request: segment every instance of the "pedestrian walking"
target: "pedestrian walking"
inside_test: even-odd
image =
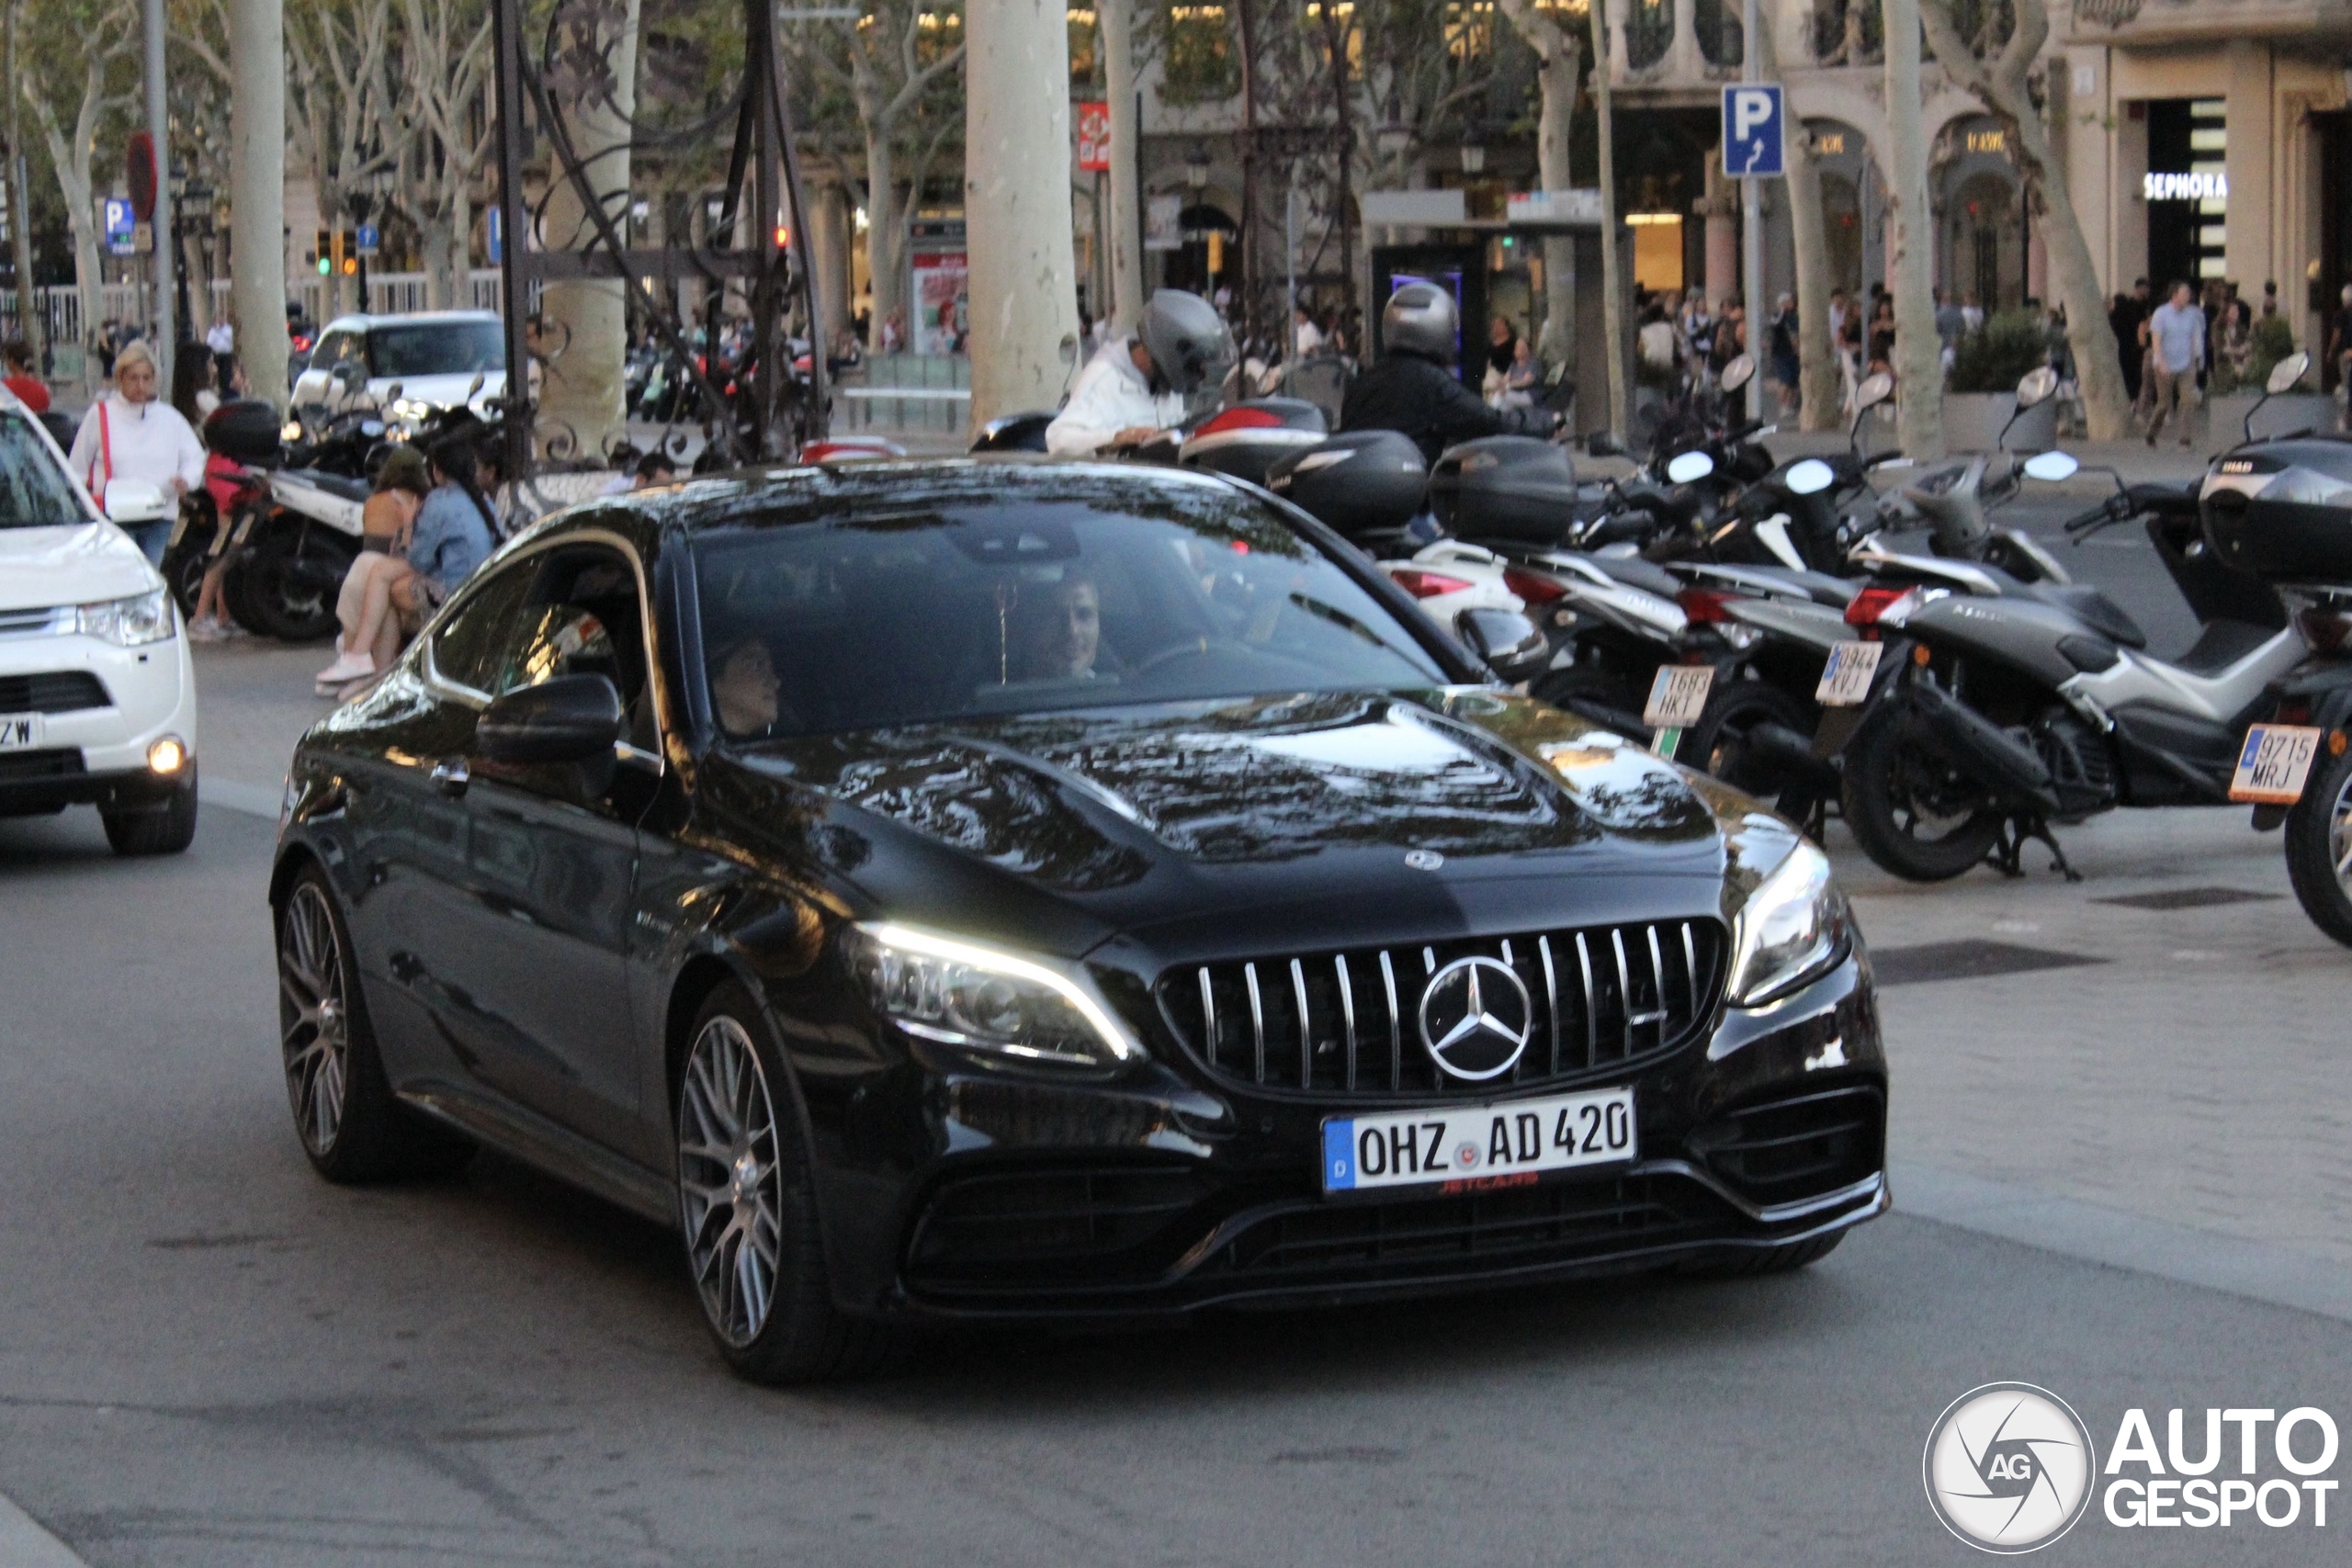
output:
[[[2177,416],[2180,446],[2187,449],[2191,444],[2188,427],[2188,411],[2195,400],[2197,378],[2207,358],[2206,320],[2189,284],[2183,280],[2174,285],[2169,301],[2155,310],[2149,321],[2154,390],[2153,409],[2145,440],[2152,448],[2167,416]]]
[[[190,423],[173,407],[157,400],[159,376],[154,357],[143,340],[131,339],[116,352],[114,388],[93,403],[84,418],[68,457],[70,469],[102,503],[107,483],[119,478],[153,483],[175,499],[203,480],[206,454]],[[160,567],[174,523],[170,518],[125,527],[152,562]]]
[[[9,341],[5,351],[6,375],[1,384],[23,403],[28,412],[37,415],[49,412],[51,397],[48,388],[36,373],[29,344],[19,339]]]

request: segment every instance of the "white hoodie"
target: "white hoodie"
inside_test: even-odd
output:
[[[1133,333],[1113,339],[1093,355],[1080,373],[1067,404],[1046,429],[1047,451],[1057,455],[1085,455],[1096,452],[1121,431],[1131,427],[1167,428],[1183,418],[1184,399],[1172,391],[1155,398],[1145,374],[1136,367],[1132,355]]]
[[[85,413],[68,458],[73,472],[101,501],[109,477],[151,482],[169,492],[175,477],[191,491],[203,482],[206,451],[185,418],[169,404],[157,399],[134,406],[116,392],[109,392]],[[101,438],[100,408],[105,410],[105,438]]]

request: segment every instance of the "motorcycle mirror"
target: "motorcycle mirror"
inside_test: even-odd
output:
[[[1715,467],[1713,460],[1706,452],[1693,450],[1676,455],[1668,464],[1666,471],[1668,480],[1679,485],[1691,483],[1713,474]]]
[[[1593,457],[1612,457],[1623,455],[1625,449],[1613,434],[1606,431],[1596,431],[1588,435],[1585,445],[1588,455]]]
[[[1890,373],[1883,371],[1871,375],[1863,380],[1856,392],[1856,407],[1858,412],[1887,400],[1894,392],[1894,378]]]
[[[2300,382],[2309,367],[2311,356],[2307,351],[2299,350],[2278,363],[2269,374],[2266,385],[2267,394],[2275,396],[2288,392]]]
[[[1738,390],[1753,378],[1757,366],[1752,355],[1744,353],[1728,361],[1722,370],[1719,380],[1722,390],[1727,393]]]
[[[2018,382],[2016,392],[2016,404],[2018,412],[2023,412],[2049,400],[2057,390],[2058,380],[2057,372],[2047,365],[2027,373]]]
[[[1828,464],[1817,458],[1805,458],[1792,465],[1785,477],[1785,484],[1792,492],[1800,496],[1810,496],[1829,488],[1835,481],[1835,472]]]
[[[404,391],[404,382],[396,380],[388,387],[383,395],[383,400],[387,403],[396,403],[402,399]]]
[[[463,401],[470,403],[486,384],[486,374],[478,370],[469,382]]]
[[[2066,453],[2053,450],[2037,454],[2024,462],[2023,470],[2027,477],[2044,481],[2061,481],[2073,477],[2081,468],[2076,458]]]

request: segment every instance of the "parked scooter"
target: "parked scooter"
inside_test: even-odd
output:
[[[2269,586],[2203,545],[2194,489],[2120,484],[2116,495],[2065,525],[2074,540],[2143,517],[2153,544],[2203,628],[2194,647],[2172,661],[2150,658],[2141,628],[2095,588],[2048,581],[2029,584],[1996,567],[1948,563],[1942,578],[1872,587],[1857,596],[1848,618],[1881,637],[1900,637],[1901,657],[1848,745],[1843,797],[1847,823],[1874,863],[1910,881],[1947,880],[1988,858],[2013,874],[2026,840],[2046,843],[2059,870],[2075,876],[2051,829],[2115,807],[2225,803],[2249,725],[2269,707],[2265,694],[2305,659],[2312,644]],[[2024,465],[2027,476],[2058,480],[2077,471],[2073,457],[2045,452]]]

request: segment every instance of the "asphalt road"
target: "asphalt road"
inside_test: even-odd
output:
[[[1243,1564],[1962,1563],[1980,1560],[1935,1522],[1921,1494],[1920,1449],[1939,1411],[1977,1383],[2018,1379],[2064,1395],[2106,1450],[2126,1408],[2167,1409],[2321,1406],[2352,1427],[2352,1209],[2337,1061],[2349,958],[2300,922],[2276,854],[2230,813],[2135,814],[2069,834],[2090,885],[1976,874],[1937,891],[1893,886],[1839,854],[1872,941],[1916,972],[1887,990],[1897,1210],[1801,1277],[1742,1283],[1638,1280],[1336,1313],[1238,1316],[1131,1337],[999,1333],[934,1342],[895,1375],[855,1387],[775,1393],[734,1382],[708,1348],[670,1235],[492,1158],[458,1181],[350,1191],[317,1180],[295,1145],[276,1061],[266,869],[268,805],[311,654],[207,650],[205,735],[222,785],[186,857],[114,861],[90,812],[0,828],[0,1568],[39,1562],[28,1518],[90,1565],[1128,1563]],[[2093,1513],[2049,1554],[2051,1562],[2340,1563],[2352,1505],[2337,1493],[2328,1526],[2126,1532]],[[1985,940],[2075,957],[2084,966],[1964,979],[1917,973],[1935,942]],[[2187,884],[2235,888],[2247,903],[2154,912],[2096,900]],[[2158,630],[2129,554],[2089,547],[2086,571]]]

